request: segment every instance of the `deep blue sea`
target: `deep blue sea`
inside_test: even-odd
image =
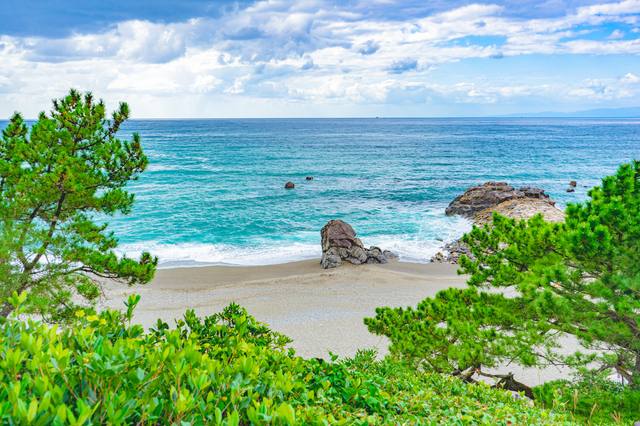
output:
[[[134,130],[141,134],[143,147],[151,165],[127,188],[136,194],[136,204],[131,216],[109,218],[110,227],[120,239],[120,252],[135,256],[145,249],[159,256],[163,267],[221,264],[228,265],[265,265],[321,257],[320,229],[328,220],[340,218],[351,224],[366,246],[374,245],[400,253],[401,261],[427,262],[443,243],[460,237],[471,226],[465,219],[444,216],[446,205],[469,186],[491,181],[505,181],[516,187],[528,185],[545,189],[562,209],[567,203],[586,200],[588,188],[598,184],[603,176],[614,173],[619,164],[640,158],[640,120],[632,119],[272,119],[140,120],[128,122],[118,135],[127,139]],[[575,193],[565,192],[571,179],[579,182]],[[287,181],[295,183],[295,190],[283,189]]]

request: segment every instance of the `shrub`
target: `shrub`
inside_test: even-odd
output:
[[[3,424],[63,425],[128,424],[151,425],[365,425],[384,424],[443,425],[508,424],[554,425],[567,424],[563,415],[556,415],[531,407],[522,399],[516,401],[506,392],[477,385],[469,385],[455,378],[434,374],[419,374],[392,360],[376,362],[374,352],[366,351],[341,362],[297,358],[293,350],[283,348],[290,340],[258,322],[237,305],[232,304],[221,313],[201,320],[191,310],[172,328],[160,321],[146,335],[141,326],[131,324],[134,308],[141,297],[130,296],[125,312],[107,310],[98,315],[87,315],[78,310],[76,325],[66,329],[32,321],[18,321],[17,314],[25,310],[19,306],[26,297],[14,295],[10,302],[17,307],[12,319],[0,326],[0,418]]]
[[[632,424],[640,419],[640,392],[607,379],[601,371],[581,369],[575,381],[561,380],[546,383],[534,388],[536,399],[542,407],[565,413],[571,418],[581,423],[602,424]]]

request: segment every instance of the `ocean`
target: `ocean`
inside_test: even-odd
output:
[[[428,262],[444,243],[454,240],[472,227],[464,218],[444,216],[445,207],[468,187],[490,181],[505,181],[515,187],[532,186],[543,188],[563,209],[566,203],[585,201],[589,189],[624,163],[640,157],[640,119],[371,119],[273,119],[133,120],[123,125],[119,138],[129,138],[132,131],[139,132],[150,163],[146,171],[127,187],[137,198],[131,215],[106,218],[120,242],[119,253],[136,257],[144,249],[160,257],[160,267],[219,265],[266,265],[321,257],[320,229],[330,219],[341,219],[351,224],[366,246],[373,245],[399,253],[401,262]],[[570,180],[579,182],[575,193],[566,193]],[[295,183],[295,189],[283,188],[288,181]]]

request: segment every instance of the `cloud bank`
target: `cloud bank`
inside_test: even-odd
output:
[[[0,27],[0,117],[7,117],[16,109],[32,117],[71,87],[93,92],[115,106],[121,99],[129,102],[136,117],[362,116],[367,115],[442,116],[500,114],[518,111],[585,109],[591,107],[636,106],[640,88],[640,31],[640,0],[574,6],[570,4],[550,14],[545,3],[527,3],[529,13],[505,3],[428,3],[426,8],[406,3],[400,8],[392,2],[345,4],[320,0],[280,1],[258,2],[176,22],[129,19],[92,31],[73,32],[63,37],[3,34]]]

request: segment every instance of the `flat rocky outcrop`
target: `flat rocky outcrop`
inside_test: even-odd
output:
[[[449,216],[454,215],[462,215],[467,217],[473,219],[476,214],[510,200],[528,198],[535,199],[553,206],[555,205],[555,201],[550,198],[543,189],[526,186],[517,190],[505,182],[488,182],[484,184],[473,186],[467,189],[465,193],[455,198],[445,210],[445,214]]]
[[[545,221],[559,223],[564,222],[564,212],[549,204],[536,199],[526,198],[507,201],[487,209],[475,215],[474,220],[475,225],[479,225],[492,222],[493,213],[496,212],[503,216],[519,220],[522,219],[529,219],[539,213],[543,213]]]
[[[321,230],[321,237],[323,254],[320,262],[325,269],[332,268],[340,265],[344,260],[356,265],[377,263],[382,264],[388,263],[387,259],[394,258],[398,256],[386,250],[384,252],[378,247],[372,246],[368,249],[365,248],[361,240],[356,237],[356,233],[349,224],[338,219],[329,221]]]
[[[472,220],[475,225],[491,224],[493,213],[496,212],[505,217],[516,219],[529,219],[537,214],[542,213],[546,221],[559,223],[564,221],[565,213],[555,207],[555,203],[543,189],[528,186],[522,187],[517,190],[510,186],[505,182],[487,182],[487,183],[468,188],[463,195],[459,196],[444,210],[447,215],[453,215],[460,214]],[[462,253],[472,258],[469,248],[461,240],[457,240],[444,246],[441,251],[432,258],[430,262],[436,262],[457,264]]]

